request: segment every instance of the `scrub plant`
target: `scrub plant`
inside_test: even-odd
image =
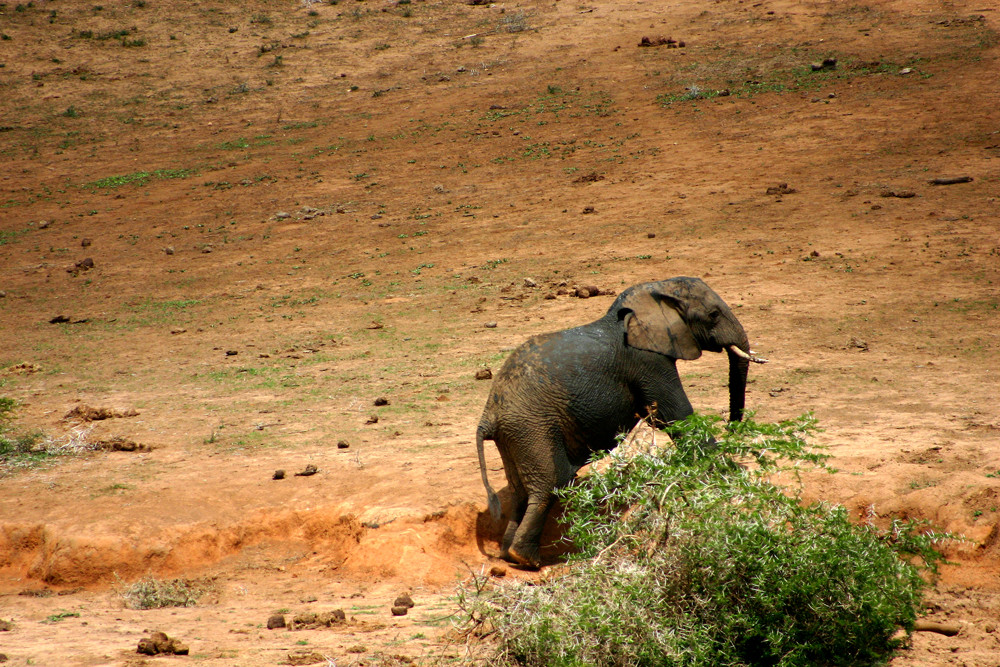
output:
[[[48,452],[38,450],[37,445],[42,439],[42,434],[37,432],[25,433],[15,433],[11,425],[18,403],[12,398],[0,396],[0,465],[4,464],[21,463],[49,456]]]
[[[805,443],[816,424],[811,415],[771,425],[746,421],[725,426],[718,418],[695,415],[668,428],[673,443],[662,447],[619,447],[578,483],[561,491],[567,534],[577,549],[565,567],[551,569],[540,582],[493,582],[477,576],[458,591],[472,633],[493,639],[490,663],[504,665],[682,665],[686,666],[749,665],[783,666],[884,664],[905,641],[896,632],[913,629],[923,590],[942,558],[934,545],[944,537],[917,523],[894,521],[885,527],[851,523],[844,507],[802,502],[797,472],[801,466],[826,468],[824,455]],[[778,485],[777,479],[795,480],[795,486]]]
[[[183,579],[163,580],[148,576],[130,584],[124,582],[116,575],[115,591],[123,601],[126,608],[139,610],[169,607],[186,607],[195,606],[200,598],[213,589],[212,583]]]

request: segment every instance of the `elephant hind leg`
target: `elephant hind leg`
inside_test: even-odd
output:
[[[553,434],[555,445],[549,469],[543,473],[544,468],[541,462],[535,466],[535,472],[528,485],[527,507],[508,552],[513,560],[529,567],[539,568],[541,564],[540,549],[541,536],[550,510],[556,499],[554,491],[569,484],[575,475],[578,468],[569,461],[561,434]]]
[[[512,539],[512,544],[505,550],[510,560],[532,568],[537,569],[541,567],[540,546],[541,533],[544,527],[546,518],[555,498],[553,492],[533,494],[528,498],[526,512]]]
[[[510,548],[514,541],[519,526],[525,514],[528,504],[528,498],[522,489],[519,494],[517,489],[512,489],[513,495],[511,513],[501,544],[501,558],[510,561],[514,560],[510,553]]]

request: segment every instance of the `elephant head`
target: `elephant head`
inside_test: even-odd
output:
[[[608,317],[614,317],[624,324],[626,345],[662,354],[677,359],[691,360],[699,358],[704,350],[716,352],[727,351],[729,362],[730,421],[740,421],[743,415],[748,366],[750,362],[766,363],[751,352],[745,330],[726,303],[699,278],[680,277],[633,286],[619,296],[609,310]]]

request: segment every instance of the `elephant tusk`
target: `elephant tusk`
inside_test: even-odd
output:
[[[735,345],[731,345],[727,348],[738,356],[751,362],[761,364],[768,363],[768,360],[763,358],[757,357],[753,351],[751,350],[749,354],[740,349]]]

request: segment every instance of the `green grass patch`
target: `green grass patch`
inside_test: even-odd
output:
[[[84,184],[80,187],[95,189],[114,189],[131,184],[138,185],[143,185],[154,179],[169,179],[186,178],[196,173],[193,169],[161,169],[150,172],[145,171],[135,172],[129,174],[110,176]]]
[[[41,623],[51,624],[59,622],[67,618],[79,618],[80,614],[76,612],[61,611],[47,617]]]
[[[0,397],[0,465],[7,467],[28,465],[51,457],[55,454],[39,446],[43,439],[43,435],[38,431],[28,433],[18,432],[13,429],[12,424],[18,404],[16,400],[9,397]]]
[[[23,229],[21,230],[0,230],[0,246],[15,243],[29,230]]]
[[[945,537],[916,522],[852,523],[844,507],[801,501],[798,485],[786,488],[773,483],[776,474],[795,480],[800,467],[825,467],[823,454],[812,450],[805,441],[816,425],[810,416],[776,424],[737,423],[725,427],[718,418],[694,416],[669,428],[672,444],[652,446],[648,430],[645,447],[620,448],[579,483],[561,491],[569,535],[577,549],[566,568],[535,582],[492,582],[476,575],[458,593],[472,632],[493,637],[496,649],[490,664],[565,666],[576,665],[792,666],[885,664],[904,643],[895,633],[913,629],[924,590],[942,557],[934,546]]]

